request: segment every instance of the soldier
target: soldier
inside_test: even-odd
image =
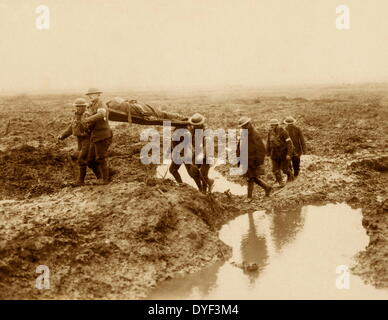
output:
[[[66,129],[66,130],[56,138],[61,141],[72,135],[77,136],[78,151],[79,151],[78,155],[79,175],[77,181],[72,185],[77,186],[84,185],[84,180],[86,175],[87,167],[87,159],[89,150],[90,142],[90,127],[83,125],[82,120],[87,116],[89,116],[85,112],[88,104],[86,100],[82,98],[78,98],[74,101],[73,105],[76,109],[73,121]]]
[[[293,174],[290,170],[290,165],[291,157],[293,153],[293,145],[291,140],[286,130],[279,126],[279,121],[276,119],[270,119],[270,129],[268,134],[267,145],[267,154],[271,157],[272,165],[272,170],[277,182],[278,182],[280,187],[284,187],[281,170],[287,175],[287,182],[293,181]]]
[[[295,125],[296,121],[292,116],[289,116],[284,120],[284,124],[286,124],[286,129],[293,143],[294,148],[294,152],[291,159],[294,175],[294,177],[297,177],[300,171],[300,159],[302,154],[306,153],[306,146],[304,137],[302,132],[300,128]]]
[[[176,113],[167,112],[162,110],[158,108],[142,102],[140,102],[134,99],[132,100],[126,100],[120,97],[116,97],[106,102],[106,105],[113,110],[118,110],[124,112],[128,115],[128,122],[131,123],[134,118],[146,120],[154,119],[175,120],[188,120],[187,117],[181,115]],[[146,124],[146,122],[140,124]]]
[[[214,182],[214,180],[209,178],[208,176],[210,165],[206,163],[205,151],[206,149],[206,137],[197,137],[198,141],[202,141],[202,146],[201,150],[202,154],[196,156],[202,156],[204,164],[196,163],[194,148],[195,147],[196,135],[201,134],[201,133],[194,130],[202,128],[202,135],[205,129],[205,117],[198,113],[190,117],[188,121],[190,125],[188,128],[188,132],[191,136],[191,145],[190,147],[193,153],[192,164],[184,163],[185,166],[189,174],[194,180],[199,190],[204,193],[211,192]],[[169,168],[170,172],[178,183],[182,183],[181,177],[178,171],[181,165],[181,164],[174,162],[174,158]],[[172,141],[172,148],[173,148],[183,141]],[[183,157],[183,149],[181,155]]]
[[[106,158],[108,149],[112,142],[113,133],[109,125],[108,114],[108,109],[104,102],[99,98],[102,92],[92,87],[86,94],[91,101],[89,108],[92,114],[92,115],[84,119],[84,123],[92,127],[90,148],[88,154],[88,163],[89,167],[96,169],[99,173],[100,178],[98,184],[109,184],[109,170]]]
[[[269,196],[273,189],[272,187],[259,177],[264,175],[264,166],[263,166],[266,154],[265,146],[261,138],[258,133],[253,126],[251,122],[251,118],[244,116],[239,119],[238,124],[240,128],[248,130],[248,168],[245,174],[246,179],[248,184],[247,191],[247,198],[245,202],[249,202],[253,200],[252,199],[254,184],[255,183],[264,189],[265,193],[265,196]],[[241,144],[241,140],[240,140],[237,151],[237,156],[240,156]]]

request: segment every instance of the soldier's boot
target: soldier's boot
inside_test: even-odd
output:
[[[259,178],[255,178],[255,182],[261,187],[263,188],[265,192],[265,196],[268,197],[273,190],[272,186],[271,186],[268,184],[263,180]]]
[[[282,176],[280,172],[277,172],[275,175],[276,180],[279,184],[280,188],[283,188],[285,185],[283,181],[283,180]]]
[[[252,181],[248,181],[247,188],[247,197],[244,201],[244,202],[248,203],[252,201],[253,200],[253,196],[254,182]]]
[[[197,186],[199,191],[203,193],[207,192],[206,191],[206,185],[202,183],[201,179],[198,177],[193,177],[194,180]]]
[[[212,179],[208,178],[208,192],[211,193],[214,185],[214,179]]]
[[[298,169],[294,169],[294,180],[297,176],[298,178],[299,172],[301,170]]]
[[[174,171],[170,171],[170,172],[173,176],[178,184],[182,184],[183,182],[181,177],[179,173],[180,172]]]
[[[86,176],[87,168],[86,166],[80,166],[79,169],[79,174],[78,178],[74,184],[73,182],[73,186],[75,187],[78,186],[82,186],[84,185],[84,181]]]
[[[107,163],[103,163],[105,164],[101,165],[101,170],[102,174],[103,184],[108,184],[110,181],[109,176],[110,178],[109,172],[109,168]]]
[[[98,166],[100,171],[101,177],[98,181],[98,183],[96,184],[103,185],[109,184],[109,169],[106,163],[105,163]]]
[[[171,167],[170,166],[169,171],[171,174],[175,179],[178,184],[182,184],[183,182],[181,177],[178,171],[179,170],[176,170]]]
[[[203,182],[200,173],[199,168],[193,165],[188,169],[189,176],[190,175],[195,182],[200,192],[205,193],[206,191],[206,183]]]

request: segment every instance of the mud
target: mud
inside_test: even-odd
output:
[[[346,288],[341,289],[341,284],[336,281],[338,276],[337,269],[353,264],[353,256],[368,244],[368,238],[361,222],[362,218],[360,209],[352,209],[346,204],[328,204],[323,206],[308,206],[282,211],[277,210],[271,214],[261,211],[241,215],[224,225],[219,232],[220,239],[232,247],[232,256],[229,261],[215,267],[205,269],[195,274],[165,281],[150,293],[149,299],[271,299],[388,299],[388,289],[377,289],[371,285],[364,284],[360,277],[350,273]]]
[[[142,165],[139,160],[139,133],[143,126],[120,124],[114,126],[114,142],[111,148],[109,162],[118,172],[109,186],[93,186],[94,176],[88,172],[86,187],[74,188],[68,186],[75,178],[77,168],[74,159],[75,140],[71,138],[57,144],[55,137],[64,129],[72,114],[68,103],[75,99],[75,95],[19,96],[0,98],[0,185],[0,262],[0,298],[51,298],[140,298],[145,296],[147,291],[165,279],[184,273],[191,273],[229,258],[232,250],[218,239],[217,231],[225,223],[244,212],[291,208],[305,204],[344,202],[362,210],[364,226],[370,239],[367,248],[358,254],[357,261],[352,270],[367,282],[379,287],[388,287],[387,230],[387,165],[386,142],[388,113],[386,91],[379,88],[332,88],[328,89],[279,92],[209,92],[196,95],[143,93],[139,99],[172,111],[190,115],[193,111],[204,113],[211,128],[235,128],[237,116],[246,115],[253,117],[255,125],[264,138],[269,118],[293,115],[304,130],[308,146],[308,154],[302,157],[302,170],[299,178],[268,199],[263,197],[264,192],[256,188],[254,192],[255,200],[249,204],[242,203],[244,196],[234,195],[226,190],[205,197],[190,186],[177,187],[172,181],[155,178],[156,167]],[[36,277],[35,268],[42,263],[50,267],[52,281],[50,290],[37,290],[34,286]],[[215,169],[226,176],[228,166],[224,165]],[[244,179],[227,176],[232,181],[244,184]],[[273,182],[268,162],[266,179]],[[128,96],[127,92],[111,96]]]
[[[87,298],[130,299],[144,296],[146,288],[155,286],[157,282],[182,272],[192,272],[229,254],[230,249],[218,239],[216,233],[210,232],[214,227],[213,220],[223,212],[212,200],[199,194],[196,200],[192,198],[192,190],[188,187],[183,187],[177,193],[177,187],[163,182],[148,187],[145,183],[130,183],[116,183],[109,188],[110,197],[105,197],[107,190],[103,187],[83,187],[75,189],[66,188],[55,194],[34,199],[2,204],[0,209],[3,222],[1,232],[6,238],[2,240],[0,250],[1,270],[1,280],[0,290],[2,298]],[[51,289],[41,292],[34,287],[35,267],[40,264],[49,266],[51,274]]]

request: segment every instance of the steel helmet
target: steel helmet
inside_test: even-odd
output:
[[[292,124],[296,122],[296,121],[292,116],[288,116],[284,121],[285,124]]]
[[[87,106],[88,104],[86,100],[82,98],[79,98],[75,99],[75,100],[73,104],[73,106]]]
[[[204,124],[205,120],[205,117],[202,115],[198,113],[196,113],[190,117],[188,121],[191,125],[198,126]]]
[[[248,116],[245,116],[241,117],[238,121],[238,126],[241,127],[249,123],[250,121],[251,123],[251,118],[247,117]]]

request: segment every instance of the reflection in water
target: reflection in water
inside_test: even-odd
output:
[[[367,285],[358,277],[350,273],[350,290],[338,290],[336,286],[336,268],[340,265],[352,265],[354,255],[368,244],[368,238],[361,224],[361,210],[354,210],[344,204],[320,206],[308,206],[296,210],[267,213],[258,211],[238,217],[222,227],[219,233],[220,239],[233,248],[231,259],[225,263],[221,263],[195,274],[167,281],[159,286],[148,298],[153,299],[388,299],[388,290],[379,290],[370,285]],[[252,272],[240,268],[244,263],[256,263],[258,267],[256,271]]]
[[[283,210],[276,212],[273,217],[273,226],[272,231],[274,242],[276,247],[276,251],[279,252],[282,248],[284,246],[292,240],[296,238],[298,232],[302,227],[304,223],[304,215],[302,215],[302,207],[286,211]]]
[[[259,236],[255,225],[252,212],[246,216],[248,216],[249,225],[248,232],[242,236],[241,241],[241,251],[242,263],[250,264],[255,263],[257,266],[257,270],[248,271],[244,269],[244,273],[247,274],[251,284],[254,284],[255,280],[259,275],[260,271],[264,270],[268,256],[267,248],[266,244],[266,240],[264,236]]]

